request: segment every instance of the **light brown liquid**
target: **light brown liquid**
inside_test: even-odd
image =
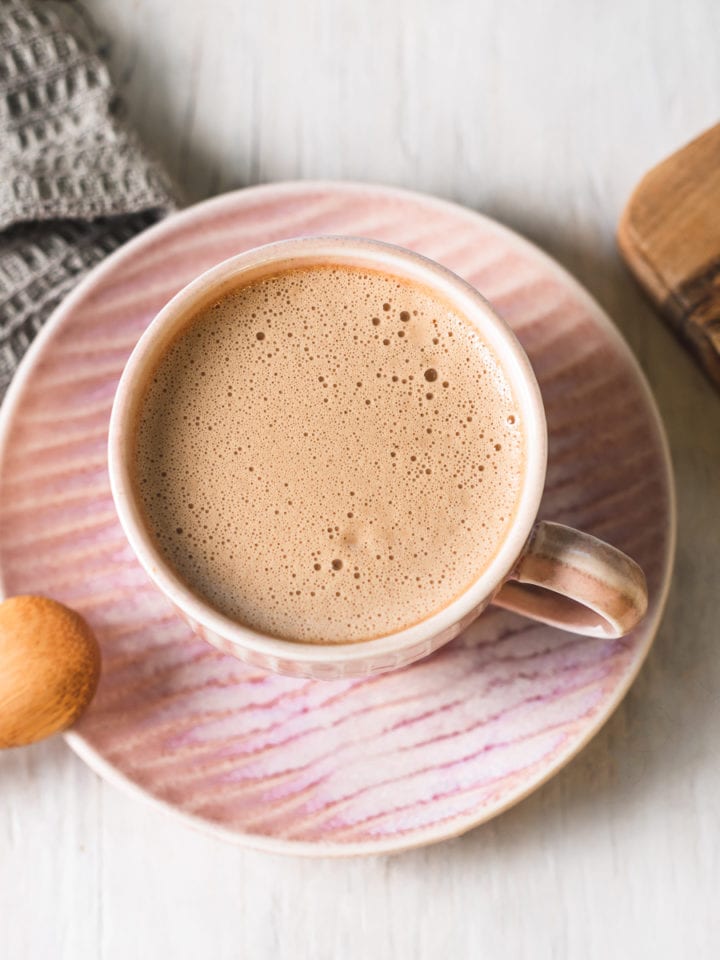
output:
[[[430,291],[381,273],[347,267],[321,266],[286,270],[238,288],[197,314],[162,359],[142,401],[136,432],[136,484],[149,526],[164,559],[195,593],[227,616],[266,634],[301,642],[336,643],[375,638],[424,620],[459,596],[487,567],[507,533],[517,507],[524,468],[525,442],[519,413],[503,368],[475,328]]]

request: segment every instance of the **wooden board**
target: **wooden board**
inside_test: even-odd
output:
[[[625,260],[651,299],[694,353],[714,383],[720,388],[720,123],[669,157],[645,175],[625,208],[618,232],[618,241]]]

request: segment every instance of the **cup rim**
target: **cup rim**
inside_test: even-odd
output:
[[[265,658],[309,664],[349,664],[399,654],[452,629],[491,599],[507,578],[520,555],[536,519],[545,480],[547,457],[547,427],[541,395],[532,366],[514,333],[475,288],[448,269],[422,255],[399,246],[363,237],[320,236],[291,238],[259,246],[222,261],[196,277],[171,298],[145,329],[126,363],[116,391],[111,414],[108,439],[108,465],[111,490],[120,524],[139,562],[162,593],[193,622],[229,641],[239,654],[244,650]],[[127,426],[133,422],[146,372],[186,320],[202,303],[234,286],[241,277],[260,276],[279,266],[303,266],[323,262],[372,267],[429,286],[480,328],[507,374],[525,426],[526,460],[522,490],[513,525],[490,563],[466,589],[447,605],[418,623],[373,639],[325,644],[283,639],[259,632],[220,613],[194,593],[161,557],[145,527],[134,493],[127,455]]]

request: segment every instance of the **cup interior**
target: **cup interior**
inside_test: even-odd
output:
[[[137,557],[154,582],[187,618],[239,649],[270,658],[291,659],[301,655],[303,661],[317,664],[348,663],[400,651],[452,630],[453,626],[466,620],[489,600],[506,579],[522,550],[537,515],[546,469],[546,424],[540,393],[532,368],[516,337],[477,290],[447,269],[411,251],[374,240],[344,237],[314,237],[282,241],[251,250],[218,264],[182,289],[155,317],[138,342],[124,370],[115,397],[109,430],[109,467],[112,492],[121,525]],[[261,633],[224,616],[191,591],[160,556],[147,529],[134,492],[131,465],[133,433],[147,377],[152,373],[164,352],[199,310],[233,288],[286,268],[319,264],[347,265],[376,270],[431,289],[476,326],[502,366],[508,378],[525,427],[526,459],[518,507],[512,528],[492,560],[460,596],[419,623],[375,639],[337,644],[316,644],[280,639]]]

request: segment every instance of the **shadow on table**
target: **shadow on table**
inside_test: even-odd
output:
[[[720,606],[717,583],[720,578],[720,397],[641,295],[612,244],[600,249],[595,237],[573,236],[566,246],[558,238],[562,231],[545,231],[536,223],[526,223],[511,210],[486,211],[530,238],[554,256],[586,286],[616,322],[641,362],[657,399],[669,436],[677,488],[678,536],[674,577],[660,631],[640,676],[619,708],[591,743],[557,776],[506,814],[455,841],[411,853],[397,860],[400,872],[421,858],[426,868],[447,863],[449,858],[475,858],[481,865],[483,853],[521,857],[534,843],[571,843],[589,835],[599,825],[620,817],[642,818],[642,807],[658,807],[693,789],[693,777],[717,756],[716,732],[720,727]]]

